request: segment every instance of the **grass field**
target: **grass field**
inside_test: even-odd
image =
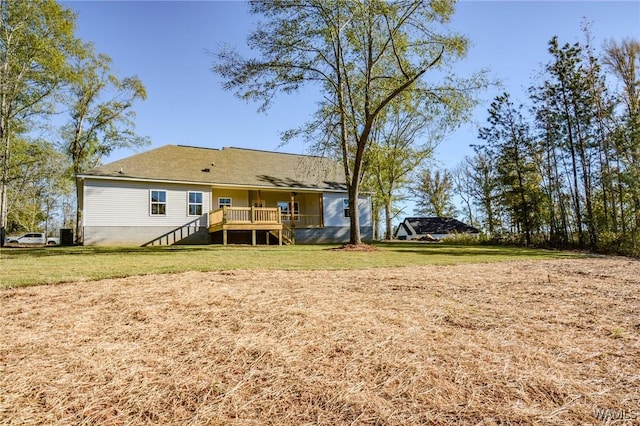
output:
[[[137,275],[191,271],[210,271],[275,269],[292,270],[353,269],[491,262],[508,260],[573,258],[581,256],[575,253],[497,246],[471,246],[440,244],[403,243],[383,243],[375,246],[380,250],[372,252],[348,252],[332,250],[335,246],[302,245],[278,247],[218,246],[181,246],[138,248],[64,247],[24,248],[5,248],[0,253],[0,261],[2,272],[0,276],[0,289],[23,286],[115,278]]]
[[[34,275],[32,281],[15,282],[0,292],[0,425],[545,425],[637,425],[640,421],[640,260],[589,256],[532,250],[411,244],[383,246],[376,252],[343,252],[324,247],[267,248],[185,248],[156,250],[92,249],[76,248],[2,252],[2,266],[15,262],[11,273],[33,266],[55,268],[55,285],[30,286],[47,274]],[[123,278],[98,279],[111,274],[134,275]],[[154,267],[169,273],[154,275]]]

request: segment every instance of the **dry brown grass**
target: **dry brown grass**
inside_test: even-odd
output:
[[[317,424],[457,425],[530,424],[551,425],[606,424],[595,417],[596,410],[620,410],[627,418],[619,424],[636,424],[640,418],[640,261],[602,258],[577,260],[525,262],[350,271],[183,273],[0,291],[0,424],[161,424],[210,425]]]

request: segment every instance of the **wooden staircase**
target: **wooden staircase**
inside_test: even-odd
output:
[[[203,218],[199,217],[187,223],[172,230],[152,240],[141,245],[141,247],[152,246],[166,246],[175,244],[196,233],[202,228],[206,228],[206,226],[203,227],[201,223],[202,219]]]
[[[283,244],[290,245],[295,245],[295,230],[291,227],[287,225],[283,224],[282,233],[282,240]],[[270,235],[274,236],[277,240],[278,238],[278,231],[270,231]]]

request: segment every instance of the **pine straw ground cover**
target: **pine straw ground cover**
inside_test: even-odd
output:
[[[0,291],[0,424],[98,424],[105,425],[148,424],[200,425],[407,424],[459,425],[526,424],[555,425],[594,424],[638,424],[640,417],[640,261],[627,259],[595,258],[588,259],[532,261],[340,271],[269,271],[189,272]]]

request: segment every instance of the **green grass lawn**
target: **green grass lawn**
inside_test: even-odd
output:
[[[296,270],[352,269],[468,263],[477,263],[516,260],[574,258],[582,255],[574,253],[512,247],[478,245],[402,243],[376,243],[377,251],[369,252],[330,250],[338,246],[317,245],[275,246],[180,246],[139,248],[85,247],[9,248],[4,248],[0,253],[0,289],[26,286],[122,277],[136,275],[190,271],[212,271],[274,269]]]

